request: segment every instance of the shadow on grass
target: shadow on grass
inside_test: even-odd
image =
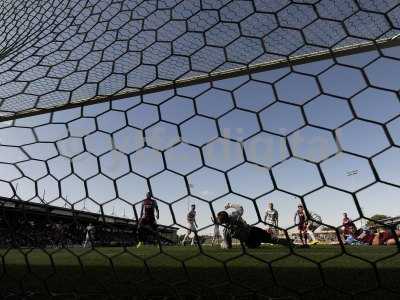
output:
[[[115,273],[109,268],[96,266],[87,268],[84,272],[78,268],[68,266],[58,267],[54,273],[48,276],[40,276],[49,270],[37,268],[35,273],[30,273],[20,266],[8,266],[6,274],[2,275],[0,291],[5,299],[23,299],[23,294],[28,295],[27,299],[51,299],[50,295],[57,296],[52,299],[75,299],[74,295],[87,296],[81,299],[170,299],[215,299],[351,299],[350,294],[362,293],[361,299],[400,299],[400,294],[390,294],[389,290],[377,289],[383,286],[395,290],[400,286],[400,267],[385,268],[382,274],[384,278],[384,284],[379,285],[372,270],[364,268],[340,268],[328,267],[323,269],[322,275],[313,268],[275,267],[272,273],[263,268],[257,267],[236,267],[228,270],[229,276],[225,273],[224,269],[212,267],[208,268],[188,267],[184,270],[180,268],[162,267],[156,272],[156,276],[149,274],[142,268],[138,269],[134,267],[119,267]],[[159,271],[166,276],[161,278]],[[15,297],[7,298],[13,293]],[[370,292],[362,294],[365,290]],[[372,293],[368,290],[376,290]]]
[[[337,251],[329,248],[317,248],[303,251],[307,258],[293,255],[277,259],[280,249],[259,249],[246,256],[238,249],[228,253],[215,250],[211,258],[188,249],[171,248],[169,253],[160,253],[154,248],[149,249],[122,251],[119,249],[100,249],[103,253],[95,251],[84,252],[80,248],[76,252],[63,250],[48,254],[37,249],[25,256],[21,251],[13,250],[3,256],[1,268],[0,289],[2,299],[96,299],[136,299],[216,299],[220,300],[249,299],[369,299],[400,299],[400,256],[395,256],[375,264],[347,255],[335,256]],[[371,262],[381,257],[390,249],[359,248],[359,252]],[[325,260],[331,255],[332,259]],[[298,254],[303,255],[302,250]]]

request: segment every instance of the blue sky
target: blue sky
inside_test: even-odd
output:
[[[360,54],[337,59],[340,65],[328,60],[293,67],[293,72],[286,68],[263,72],[241,77],[197,85],[143,96],[62,111],[18,120],[10,127],[8,122],[0,125],[0,194],[11,197],[10,182],[17,189],[18,197],[24,200],[38,201],[37,195],[44,196],[46,202],[61,206],[66,205],[65,199],[77,208],[98,212],[101,203],[105,213],[133,218],[132,205],[143,199],[149,183],[155,196],[166,203],[160,202],[161,215],[160,224],[174,224],[168,204],[172,204],[176,222],[184,224],[188,206],[193,203],[198,206],[198,222],[201,228],[210,224],[210,204],[217,213],[227,202],[240,203],[245,207],[244,217],[250,223],[258,223],[257,209],[263,219],[267,203],[273,202],[280,214],[280,226],[285,227],[293,226],[293,215],[299,200],[298,196],[303,196],[309,210],[320,214],[324,222],[336,226],[340,223],[342,213],[346,211],[354,219],[358,217],[353,197],[348,191],[356,192],[356,198],[367,216],[375,214],[400,215],[400,189],[394,185],[400,185],[400,150],[389,143],[400,145],[400,111],[399,94],[400,62],[391,58],[400,56],[400,47],[387,50],[387,58],[379,58],[375,52]],[[377,183],[369,163],[374,165],[382,182]],[[323,173],[329,187],[325,187],[318,171],[317,163]],[[347,176],[346,172],[358,170],[357,175]],[[359,119],[352,120],[353,111]],[[370,82],[369,88],[365,81],[366,77]],[[274,191],[274,179],[278,189]]]

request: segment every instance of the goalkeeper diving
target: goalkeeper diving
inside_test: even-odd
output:
[[[272,233],[255,226],[248,225],[242,216],[243,216],[244,209],[241,205],[228,203],[225,207],[224,211],[220,211],[217,215],[217,220],[220,225],[224,226],[223,235],[223,242],[222,247],[228,249],[232,248],[232,238],[235,238],[249,248],[257,248],[263,243],[287,245],[292,242],[288,240],[279,238]],[[231,210],[230,212],[225,210]]]

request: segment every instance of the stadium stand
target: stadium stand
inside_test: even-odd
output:
[[[36,203],[32,203],[0,197],[0,247],[6,248],[11,247],[28,247],[35,248],[58,247],[80,247],[85,239],[86,231],[86,227],[92,223],[94,227],[93,246],[134,246],[137,242],[137,222],[129,219],[101,214],[85,211],[73,210],[65,208]],[[163,244],[169,244],[174,245],[177,241],[177,228],[159,225],[158,230]],[[146,243],[153,243],[157,241],[147,240]]]

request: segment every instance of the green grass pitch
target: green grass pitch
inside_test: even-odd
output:
[[[140,249],[132,248],[61,249],[31,250],[27,249],[15,250],[1,250],[2,260],[0,290],[3,296],[24,291],[25,294],[31,294],[31,299],[281,299],[400,299],[400,258],[397,247],[370,247],[366,246],[348,247],[344,253],[339,246],[321,246],[304,249],[289,249],[279,246],[268,246],[253,250],[246,249],[245,255],[240,247],[229,250],[223,250],[218,247],[203,246],[201,253],[198,247],[163,247],[161,251],[155,246],[144,246]],[[87,295],[80,298],[76,295]],[[359,296],[351,296],[361,292]]]

